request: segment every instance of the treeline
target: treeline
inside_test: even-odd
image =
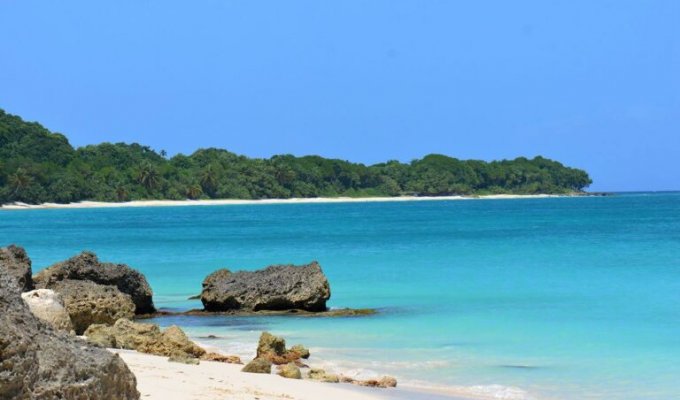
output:
[[[21,202],[31,203],[54,202],[64,203],[84,200],[119,201],[150,199],[196,199],[219,198],[248,199],[335,196],[398,196],[403,195],[436,196],[460,194],[483,194],[508,193],[523,194],[580,192],[592,182],[586,171],[566,167],[558,162],[540,157],[488,162],[473,160],[460,160],[443,155],[432,154],[408,163],[393,161],[367,166],[362,164],[313,156],[276,155],[268,159],[249,158],[216,148],[201,149],[188,156],[180,154],[170,158],[143,145],[122,143],[91,145],[74,149],[64,135],[52,133],[37,123],[29,123],[0,109],[0,203]]]

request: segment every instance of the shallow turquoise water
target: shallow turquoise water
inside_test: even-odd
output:
[[[680,193],[618,195],[611,197],[504,200],[320,204],[0,211],[0,244],[17,243],[26,247],[36,270],[89,248],[105,260],[127,263],[141,270],[151,280],[157,306],[172,308],[200,308],[200,302],[185,300],[200,291],[202,278],[217,268],[254,269],[275,263],[304,263],[317,259],[332,282],[331,307],[377,307],[382,312],[376,317],[334,319],[277,317],[265,318],[164,318],[156,321],[164,325],[179,323],[198,341],[245,355],[252,354],[258,334],[265,329],[312,348],[311,364],[363,375],[389,373],[406,383],[454,386],[473,392],[488,392],[500,398],[613,399],[668,399],[680,397]],[[203,338],[211,333],[220,339]]]

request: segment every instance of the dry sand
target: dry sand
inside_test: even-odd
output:
[[[304,380],[287,379],[276,375],[245,373],[239,370],[244,366],[217,362],[201,361],[200,365],[191,365],[169,362],[167,357],[144,354],[129,350],[109,349],[120,355],[137,378],[137,387],[141,394],[141,399],[158,400],[212,400],[231,399],[235,400],[250,399],[271,400],[275,399],[318,400],[384,400],[386,395],[377,393],[396,389],[371,389],[361,390],[346,384],[335,384]]]

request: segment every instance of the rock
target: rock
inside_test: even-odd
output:
[[[0,248],[0,266],[4,267],[4,271],[12,276],[16,281],[19,287],[22,292],[29,291],[34,288],[33,282],[31,277],[32,273],[31,265],[31,261],[24,249],[15,245],[11,245],[5,248]]]
[[[395,387],[397,386],[397,382],[396,378],[389,376],[383,376],[378,382],[378,386],[384,388]]]
[[[189,357],[197,358],[203,356],[206,352],[205,350],[189,340],[185,333],[177,326],[170,326],[164,330],[156,340],[151,340],[140,345],[135,349],[145,353],[171,356],[179,354],[183,354]]]
[[[243,364],[239,356],[231,355],[223,355],[218,353],[210,352],[200,356],[201,360],[219,362],[233,364]]]
[[[314,380],[332,383],[336,383],[340,382],[338,375],[332,374],[327,373],[324,369],[316,369],[312,368],[308,373],[308,378]]]
[[[37,289],[28,292],[22,293],[21,296],[24,301],[29,307],[31,313],[41,320],[48,324],[54,329],[59,331],[72,332],[73,328],[71,320],[60,295],[49,289]]]
[[[67,279],[91,281],[98,284],[115,286],[123,293],[130,295],[135,305],[137,314],[144,314],[156,312],[152,299],[152,291],[144,275],[124,264],[101,263],[95,254],[90,252],[84,252],[79,255],[62,262],[53,265],[36,274],[33,279],[38,288],[49,288],[56,282]]]
[[[300,358],[304,359],[308,359],[310,356],[310,351],[302,345],[298,344],[299,345],[294,345],[289,351],[292,353],[297,353],[299,357]]]
[[[111,325],[121,318],[132,318],[135,313],[135,306],[129,295],[121,293],[115,286],[97,284],[90,281],[74,280],[68,279],[50,284],[51,288],[62,296],[64,304],[72,322],[76,334],[81,335],[91,324],[104,324]]]
[[[296,363],[289,363],[283,365],[279,367],[278,375],[279,375],[285,378],[292,379],[301,379],[302,377],[300,370],[301,369],[294,364]]]
[[[162,332],[158,326],[154,324],[136,323],[126,319],[120,319],[112,326],[98,324],[90,326],[84,333],[88,340],[102,346],[135,350],[145,353],[166,356],[186,356],[192,358],[198,358],[206,354],[205,350],[189,340],[182,330],[176,326],[171,326]]]
[[[258,358],[256,358],[243,367],[242,371],[250,373],[256,373],[271,374],[271,363],[269,360]]]
[[[350,377],[344,376],[340,376],[340,382],[347,383],[351,383],[360,386],[371,387],[388,388],[397,386],[397,381],[395,378],[388,376],[384,376],[378,379],[358,380]]]
[[[263,332],[260,337],[257,348],[256,357],[266,359],[277,365],[287,364],[291,362],[299,362],[300,358],[309,358],[309,351],[301,345],[296,345],[290,350],[286,349],[285,341],[284,339],[273,335],[268,332]]]
[[[192,365],[199,365],[200,363],[199,359],[187,356],[186,354],[180,353],[176,353],[178,354],[171,355],[168,359],[169,362],[174,362],[187,364]]]
[[[24,399],[47,400],[58,399],[103,400],[111,399],[124,400],[135,400],[140,398],[136,388],[136,378],[118,356],[92,346],[80,339],[63,332],[56,331],[33,315],[28,306],[20,297],[21,290],[14,277],[5,266],[0,266],[0,399]]]
[[[310,311],[326,311],[326,302],[330,297],[330,286],[317,261],[304,266],[282,265],[271,266],[261,270],[251,272],[247,271],[241,271],[233,273],[225,269],[219,270],[211,274],[204,280],[201,300],[206,310],[211,311],[222,311],[240,309],[255,311],[262,310],[277,310],[298,309]]]

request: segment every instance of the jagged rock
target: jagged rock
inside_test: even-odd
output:
[[[49,288],[56,282],[67,279],[91,281],[98,284],[115,286],[123,293],[130,295],[135,305],[137,314],[144,314],[156,312],[152,299],[152,291],[144,275],[124,264],[102,263],[93,252],[84,252],[67,260],[53,265],[41,271],[32,278],[37,288]]]
[[[68,279],[50,284],[51,288],[62,296],[65,307],[69,315],[76,333],[80,336],[92,324],[104,324],[111,325],[121,318],[132,318],[135,313],[135,306],[129,295],[122,293],[114,286],[97,284],[90,281],[74,280]]]
[[[190,357],[197,358],[205,354],[205,350],[189,340],[185,333],[177,326],[170,326],[162,332],[158,340],[151,340],[140,345],[136,350],[146,353],[171,356],[179,354],[184,354]]]
[[[332,374],[327,373],[324,369],[316,369],[312,368],[308,373],[308,378],[314,380],[332,383],[336,383],[340,382],[338,375]]]
[[[73,326],[69,315],[64,306],[63,300],[59,294],[49,289],[38,289],[22,293],[21,296],[24,301],[29,307],[31,313],[41,320],[47,323],[55,330],[64,331],[69,333],[73,331]]]
[[[184,363],[184,364],[195,365],[199,365],[200,363],[199,359],[192,357],[189,356],[183,353],[178,353],[171,355],[168,359],[169,362]]]
[[[225,355],[213,352],[209,352],[201,356],[201,360],[219,362],[233,364],[243,364],[239,356],[231,355]]]
[[[29,291],[34,288],[33,282],[31,277],[32,273],[31,265],[31,261],[24,249],[15,245],[11,245],[5,248],[0,248],[0,266],[3,266],[7,272],[15,279],[19,287],[22,292]]]
[[[299,362],[300,358],[309,358],[310,355],[308,350],[301,345],[294,346],[290,350],[286,349],[285,339],[273,335],[268,332],[263,332],[260,337],[257,348],[256,357],[266,359],[277,365],[287,364],[291,362]]]
[[[259,358],[256,358],[243,367],[242,371],[250,373],[258,373],[271,374],[271,367],[272,363],[268,360]]]
[[[282,265],[271,266],[259,271],[241,271],[233,273],[226,269],[221,269],[211,274],[204,280],[201,300],[206,310],[211,311],[222,311],[240,309],[256,311],[261,310],[276,310],[299,309],[310,311],[326,311],[326,302],[330,297],[330,286],[317,261],[304,266]]]
[[[297,353],[299,357],[300,358],[304,359],[308,359],[310,356],[310,350],[305,347],[302,345],[299,344],[292,346],[290,350],[288,350],[292,353]]]
[[[93,400],[135,400],[140,398],[136,388],[136,378],[118,356],[92,346],[80,339],[63,332],[56,331],[33,315],[28,306],[21,298],[17,282],[5,266],[0,266],[0,399],[29,399],[41,400],[64,399]]]
[[[278,371],[278,375],[279,375],[285,378],[292,379],[301,379],[302,377],[300,370],[301,369],[294,364],[296,363],[290,363],[279,366]]]
[[[126,319],[120,319],[112,326],[98,324],[90,326],[84,333],[88,340],[101,346],[136,350],[145,353],[166,356],[180,356],[185,355],[191,358],[199,358],[207,352],[189,339],[178,326],[171,326],[162,332],[158,326],[154,324],[136,323]]]

